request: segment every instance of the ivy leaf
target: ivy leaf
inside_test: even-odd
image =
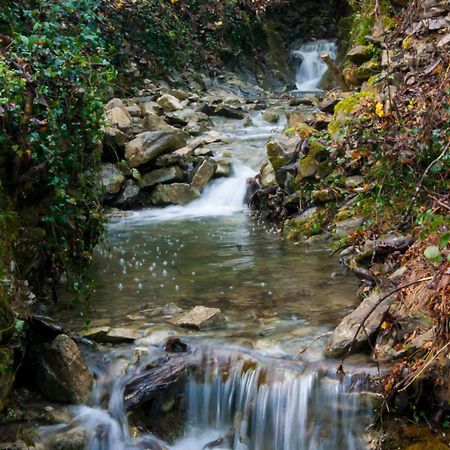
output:
[[[424,256],[431,262],[438,264],[442,261],[442,257],[439,248],[436,246],[430,246],[426,248],[424,252]]]
[[[442,233],[439,238],[439,248],[442,249],[446,247],[450,241],[450,231],[449,231]]]
[[[24,329],[25,325],[25,321],[21,320],[16,320],[15,323],[15,328],[18,332],[22,332]]]

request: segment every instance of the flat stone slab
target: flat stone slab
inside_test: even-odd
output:
[[[97,327],[86,330],[80,335],[95,342],[102,343],[110,343],[114,344],[119,343],[133,342],[141,338],[143,336],[137,330],[126,328]]]
[[[196,306],[190,311],[169,321],[169,322],[178,326],[199,330],[215,328],[221,327],[225,322],[225,318],[220,309],[201,306]]]

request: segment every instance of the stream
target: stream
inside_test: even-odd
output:
[[[245,205],[247,179],[255,175],[265,160],[265,144],[270,136],[284,128],[285,118],[275,125],[263,121],[259,111],[252,111],[253,125],[245,127],[241,120],[214,118],[215,130],[227,135],[226,142],[210,145],[215,155],[231,159],[233,167],[232,177],[215,180],[204,192],[201,198],[184,207],[178,206],[133,211],[110,217],[107,240],[97,249],[94,271],[97,283],[93,312],[71,305],[79,314],[68,323],[64,307],[53,314],[75,331],[86,325],[127,327],[139,330],[143,336],[132,344],[85,351],[85,356],[97,379],[93,394],[93,406],[77,406],[72,411],[74,423],[83,425],[89,432],[88,450],[120,450],[154,448],[154,437],[130,428],[123,404],[123,389],[127,381],[163,353],[163,343],[168,336],[179,335],[196,351],[205,354],[204,373],[188,380],[178,405],[183,423],[174,428],[158,418],[152,432],[162,445],[173,450],[199,450],[206,448],[237,450],[341,450],[365,448],[363,433],[371,418],[371,405],[357,394],[365,388],[357,377],[336,375],[337,361],[325,361],[321,352],[324,341],[335,325],[356,303],[357,280],[345,273],[335,257],[331,257],[325,244],[301,245],[281,239],[270,226],[253,217]],[[226,326],[216,330],[194,331],[181,329],[169,323],[169,319],[198,305],[220,308],[226,316]],[[318,59],[323,46],[330,52],[335,44],[320,44],[301,47],[302,59],[297,80],[299,90],[315,90],[324,70]],[[363,366],[366,372],[374,369],[360,356],[349,360],[346,370]],[[216,360],[225,353],[230,362],[225,374]],[[63,425],[41,430],[44,437],[59,431]],[[168,398],[163,410],[169,412],[175,399]]]

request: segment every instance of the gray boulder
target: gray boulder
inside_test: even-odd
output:
[[[111,197],[120,192],[125,179],[124,175],[122,173],[114,164],[110,163],[102,163],[101,168],[101,183],[104,189],[106,198]]]
[[[62,334],[56,337],[50,344],[45,344],[38,346],[32,347],[32,364],[35,371],[35,380],[39,389],[45,397],[51,400],[58,401],[65,403],[88,403],[90,396],[93,382],[93,378],[84,361],[75,342],[66,335]]]
[[[183,107],[179,100],[175,97],[169,94],[164,94],[157,100],[157,104],[162,108],[164,112],[171,112],[183,109]]]
[[[176,131],[176,129],[165,121],[164,118],[154,113],[147,113],[144,117],[142,126],[143,126],[144,131],[150,132],[161,131]]]
[[[231,174],[232,165],[230,161],[223,159],[219,159],[221,160],[216,160],[217,167],[214,176],[217,177],[229,177]]]
[[[103,143],[114,148],[119,148],[124,146],[128,139],[128,135],[116,128],[111,127],[107,127],[102,130],[104,133]]]
[[[157,206],[170,205],[184,205],[189,203],[199,197],[200,197],[200,192],[196,189],[188,184],[184,183],[174,183],[169,185],[158,184],[153,191],[150,199],[152,204]]]
[[[211,115],[226,117],[226,118],[237,119],[244,119],[245,115],[246,115],[242,108],[229,105],[227,105],[221,104],[215,108],[213,114]]]
[[[389,298],[380,303],[381,293],[373,293],[368,297],[350,314],[345,317],[334,330],[331,336],[326,343],[324,351],[324,356],[329,357],[339,358],[349,354],[359,353],[369,346],[368,339],[373,341],[380,326],[384,319],[385,315],[393,301],[393,298]],[[355,340],[358,329],[362,323],[364,327],[359,332]],[[372,309],[373,311],[364,323],[363,322]]]
[[[175,165],[176,166],[164,167],[160,168],[147,173],[141,176],[140,182],[141,188],[151,187],[159,183],[163,183],[179,181],[183,181],[184,177],[184,172],[180,167]]]
[[[212,178],[214,175],[217,168],[217,163],[213,160],[209,159],[205,159],[196,169],[193,175],[191,183],[192,187],[196,188],[201,192]]]
[[[135,139],[128,143],[125,148],[125,157],[128,163],[129,167],[133,168],[147,163],[154,159],[158,156],[169,153],[182,147],[186,146],[186,134],[178,130],[170,130],[151,132],[145,132],[137,135]]]
[[[114,200],[113,205],[122,208],[128,208],[134,206],[137,200],[139,195],[140,189],[138,182],[132,179],[127,179],[124,183],[123,188],[118,197]]]
[[[266,146],[268,157],[275,171],[281,167],[287,165],[296,161],[301,149],[302,141],[301,137],[287,137],[283,135],[277,135],[268,142]]]

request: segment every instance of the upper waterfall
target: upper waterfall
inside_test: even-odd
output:
[[[334,59],[336,56],[337,48],[335,43],[323,40],[320,40],[304,44],[297,50],[294,51],[294,55],[298,57],[301,60],[298,67],[296,77],[296,82],[297,90],[304,92],[317,90],[321,80],[327,69],[326,64],[322,61],[321,56],[322,53],[327,53]]]

